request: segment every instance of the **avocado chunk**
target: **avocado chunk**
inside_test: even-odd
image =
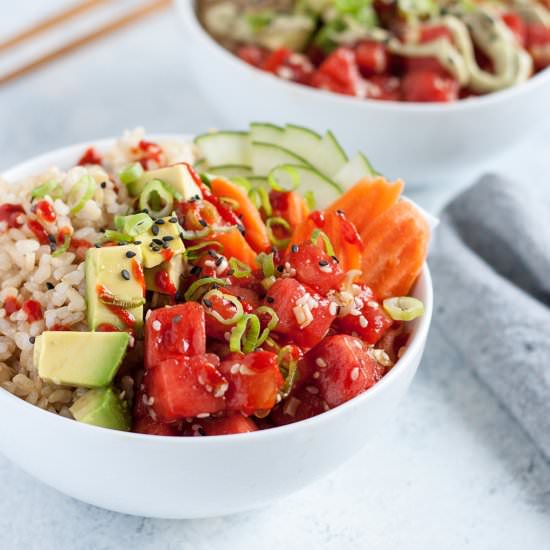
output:
[[[80,422],[110,429],[124,431],[130,431],[130,418],[128,410],[127,403],[119,398],[109,386],[108,388],[94,389],[89,391],[83,396],[75,402],[70,411],[75,419]]]
[[[153,268],[149,269],[145,269],[145,273],[146,289],[152,291],[170,295],[174,295],[180,287],[180,280],[184,270],[184,259],[182,255],[177,255],[168,261],[164,262]]]
[[[142,261],[141,246],[133,244],[89,249],[86,258],[86,285],[87,319],[90,330],[95,331],[101,325],[109,325],[119,330],[139,329],[143,323],[144,283],[142,272]]]
[[[181,228],[175,216],[171,216],[156,220],[154,225],[144,233],[139,235],[139,241],[141,244],[141,249],[144,267],[150,269],[170,260],[177,255],[181,254],[186,250],[180,235]]]
[[[146,184],[153,180],[159,180],[167,185],[175,192],[181,195],[181,200],[186,200],[196,196],[202,199],[202,192],[185,164],[176,164],[171,166],[145,172],[134,182],[128,186],[129,193],[133,196],[139,196]]]
[[[109,385],[117,372],[125,354],[130,338],[129,334],[125,332],[81,332],[59,331],[46,331],[36,338],[34,350],[34,362],[38,369],[39,376],[43,379],[56,384],[87,388],[97,388]]]

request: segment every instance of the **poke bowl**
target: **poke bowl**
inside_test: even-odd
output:
[[[432,285],[425,259],[430,229],[422,211],[400,197],[402,182],[390,182],[356,162],[349,163],[339,181],[359,182],[344,187],[306,165],[280,164],[280,157],[261,154],[261,164],[250,149],[250,136],[243,132],[216,132],[193,139],[185,136],[144,136],[139,130],[119,138],[72,146],[26,161],[3,174],[0,231],[2,261],[0,300],[0,415],[9,421],[0,423],[0,451],[28,473],[69,496],[113,511],[150,517],[175,518],[209,517],[249,510],[285,496],[321,478],[357,452],[388,419],[411,383],[422,356],[432,315]],[[267,177],[246,173],[233,160],[242,154],[253,154],[255,167],[275,163]],[[360,221],[352,204],[362,196],[361,209],[370,211],[369,223]],[[225,217],[237,212],[240,222],[231,225]],[[396,271],[396,259],[406,268]]]
[[[240,125],[249,120],[263,121],[266,116],[277,123],[290,120],[317,130],[331,128],[341,139],[346,148],[359,146],[369,152],[370,161],[387,176],[404,178],[409,185],[454,181],[472,176],[500,154],[522,141],[544,123],[542,114],[550,91],[550,71],[543,68],[523,82],[482,95],[475,95],[453,102],[415,102],[416,92],[411,94],[413,102],[367,99],[332,92],[323,75],[318,89],[288,80],[252,66],[224,47],[209,34],[199,20],[196,11],[197,1],[178,0],[177,5],[181,18],[182,57],[186,70],[191,70],[201,91],[219,111],[228,125]],[[442,97],[447,85],[432,78],[434,97]],[[335,67],[334,74],[345,73],[346,69]],[[370,85],[368,80],[358,88],[367,90]],[[549,48],[547,44],[543,49],[547,60]],[[286,76],[286,64],[279,72]],[[424,69],[413,74],[427,75]],[[510,33],[500,24],[503,33]],[[350,52],[344,52],[341,57],[345,58]]]

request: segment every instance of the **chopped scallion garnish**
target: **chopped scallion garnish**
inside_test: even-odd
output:
[[[265,278],[274,276],[275,272],[274,255],[273,253],[267,254],[262,252],[257,255],[256,261],[262,269],[263,274]]]
[[[285,381],[280,393],[281,397],[283,399],[289,395],[293,387],[296,380],[298,361],[293,354],[293,346],[285,346],[279,350],[277,358],[279,368]]]
[[[422,316],[424,313],[424,304],[419,300],[412,297],[394,297],[383,300],[383,308],[393,320],[404,321],[410,321]]]
[[[283,192],[294,191],[300,186],[300,176],[297,170],[293,166],[285,165],[274,168],[268,175],[268,182],[273,190]],[[290,177],[290,186],[288,186],[288,181],[284,186],[281,182],[285,174]]]
[[[95,180],[90,176],[86,175],[79,179],[74,185],[70,191],[68,197],[68,204],[70,207],[70,214],[76,214],[83,209],[87,201],[93,197],[96,186]]]
[[[268,306],[261,306],[257,308],[256,313],[260,314],[264,313],[270,316],[270,320],[260,336],[257,342],[256,347],[261,346],[267,339],[271,331],[275,329],[280,319],[274,309]]]
[[[252,271],[248,265],[234,257],[229,258],[229,265],[233,272],[233,276],[237,278],[244,278],[250,276]]]
[[[127,165],[119,174],[119,178],[122,183],[126,185],[130,184],[138,180],[142,175],[144,171],[142,166],[139,162],[135,162]]]
[[[53,180],[49,180],[35,188],[31,193],[31,198],[44,198],[45,196],[49,196],[55,199],[62,198],[63,194],[63,190],[61,186],[57,181]]]
[[[316,210],[316,200],[313,191],[308,191],[304,193],[304,201],[305,199],[307,205],[310,210]]]
[[[202,302],[206,307],[207,314],[211,315],[213,317],[219,322],[224,325],[234,325],[243,317],[244,313],[243,307],[238,298],[232,295],[224,293],[217,289],[213,289],[205,293],[202,298]],[[233,316],[228,318],[225,318],[213,308],[207,306],[210,299],[215,296],[231,303],[235,308],[235,312]]]
[[[252,187],[248,193],[250,198],[258,209],[262,207],[266,216],[271,216],[273,212],[272,206],[269,197],[268,192],[262,187]]]
[[[224,286],[228,284],[226,280],[218,278],[212,277],[206,277],[197,280],[191,284],[185,293],[184,297],[186,301],[198,301],[201,297],[207,289],[202,287],[215,284],[220,286]]]
[[[257,346],[258,339],[260,332],[260,322],[257,316],[253,314],[245,314],[238,322],[231,331],[229,345],[231,351],[234,352],[251,353]]]
[[[126,234],[119,231],[110,230],[106,230],[104,233],[103,241],[124,242],[131,242],[134,240],[132,236]]]
[[[150,216],[145,213],[138,213],[133,215],[121,216],[115,216],[115,224],[118,230],[123,233],[130,236],[135,237],[144,233],[152,227],[154,223]]]
[[[274,217],[266,219],[266,225],[269,238],[271,243],[280,249],[285,248],[290,242],[290,235],[292,231],[290,224],[283,218],[279,217]],[[276,237],[273,231],[273,226],[278,226],[285,229],[289,235],[289,237],[284,239],[280,239]]]
[[[69,249],[72,238],[70,234],[65,234],[63,244],[56,249],[52,254],[53,257],[57,257],[68,251]]]
[[[153,180],[146,184],[139,198],[139,205],[142,210],[146,209],[152,217],[159,218],[169,215],[172,211],[174,199],[173,195],[168,191],[163,183],[159,180]]]
[[[331,257],[335,256],[334,248],[329,238],[326,233],[319,229],[315,229],[312,233],[311,242],[316,245],[318,244],[318,239],[321,238],[324,243],[326,253]]]

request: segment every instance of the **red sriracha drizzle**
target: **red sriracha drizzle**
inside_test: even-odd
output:
[[[50,240],[47,232],[43,226],[38,221],[34,220],[27,221],[27,225],[34,235],[40,244],[50,244]]]
[[[326,220],[324,213],[320,211],[316,211],[312,213],[311,213],[309,217],[315,224],[318,228],[321,228],[325,226]]]
[[[164,249],[161,251],[161,255],[163,256],[164,261],[169,261],[174,255],[173,251],[170,249]]]
[[[155,285],[162,291],[170,295],[174,295],[177,293],[177,289],[170,279],[168,272],[165,270],[159,270],[155,276]]]
[[[21,306],[16,298],[12,296],[7,296],[4,301],[3,306],[3,307],[8,315],[10,315],[15,312],[19,310]]]
[[[82,166],[86,165],[95,164],[102,164],[102,159],[99,153],[95,149],[94,147],[90,147],[85,151],[83,155],[78,162],[78,165]]]
[[[148,163],[151,161],[158,165],[162,165],[162,156],[163,152],[161,147],[158,144],[144,140],[141,140],[138,145],[138,146],[142,153],[141,157],[139,161],[144,169],[148,169]]]
[[[50,202],[42,200],[37,203],[35,207],[37,216],[47,223],[51,223],[55,222],[56,218],[56,214]]]
[[[5,204],[0,205],[0,222],[6,222],[8,228],[17,228],[23,225],[16,220],[20,214],[24,214],[24,210],[21,205],[5,203]]]
[[[136,321],[135,317],[127,310],[119,306],[109,303],[109,301],[113,300],[113,295],[104,285],[98,284],[96,287],[96,291],[101,300],[103,301],[108,309],[122,321],[122,323],[131,329],[135,328]]]
[[[26,300],[22,305],[22,309],[26,314],[29,322],[31,323],[42,319],[43,317],[42,308],[40,303],[34,300]]]
[[[118,328],[113,325],[109,323],[103,323],[99,325],[98,325],[96,329],[96,331],[101,332],[121,332]]]
[[[132,267],[132,271],[133,275],[136,280],[140,285],[143,290],[144,294],[145,292],[145,287],[146,289],[144,274],[141,264],[134,259],[131,263]]]

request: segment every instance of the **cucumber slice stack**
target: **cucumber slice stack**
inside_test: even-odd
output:
[[[246,178],[254,185],[266,186],[266,182],[278,184],[285,189],[291,189],[299,181],[298,190],[303,194],[310,192],[314,195],[317,208],[324,208],[332,202],[345,190],[364,177],[372,177],[378,175],[363,153],[358,153],[350,160],[332,132],[328,131],[322,136],[312,130],[292,124],[280,127],[270,123],[255,122],[251,124],[249,132],[219,131],[198,136],[195,141],[203,157],[195,166],[200,171],[229,178],[234,177]]]

